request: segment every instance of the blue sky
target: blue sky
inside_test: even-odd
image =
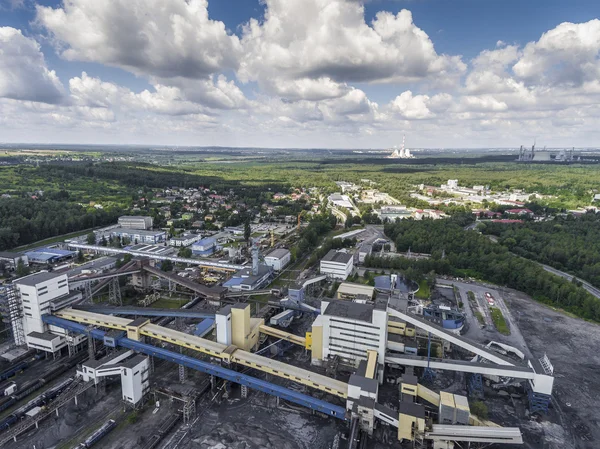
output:
[[[405,132],[414,146],[517,146],[536,134],[552,134],[547,146],[573,145],[598,146],[597,115],[600,41],[599,1],[443,0],[369,1],[363,4],[355,0],[208,0],[194,0],[187,4],[182,0],[122,0],[100,4],[90,0],[75,0],[68,6],[59,1],[0,0],[0,50],[6,49],[0,63],[0,141],[87,143],[149,143],[213,145],[387,147],[397,143]],[[117,17],[130,17],[130,27],[114,26]],[[252,19],[258,20],[252,29],[243,27]],[[21,112],[21,120],[7,118]]]

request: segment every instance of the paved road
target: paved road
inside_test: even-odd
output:
[[[551,273],[564,278],[571,281],[575,276],[565,272],[559,270],[531,259],[527,259],[540,265],[547,271]],[[578,281],[581,282],[583,288],[593,295],[600,300],[600,290],[587,282],[581,279],[577,278]],[[473,230],[477,222],[464,228],[466,230]],[[497,237],[489,235],[487,236],[495,243],[497,243]]]
[[[499,341],[508,344],[517,348],[524,352],[527,357],[531,358],[531,353],[520,330],[511,313],[499,292],[495,287],[483,285],[478,283],[468,283],[439,279],[438,282],[443,283],[452,283],[459,289],[470,324],[469,328],[465,336],[474,340],[486,343],[490,340]],[[500,309],[509,327],[511,334],[507,336],[500,334],[495,328],[492,321],[488,304],[485,298],[485,292],[489,292],[493,297],[495,302],[495,306]],[[470,306],[467,295],[467,291],[473,291],[477,301],[478,309],[484,316],[486,323],[486,327],[481,329],[477,320]]]
[[[540,263],[541,266],[547,271],[551,273],[559,276],[571,281],[575,276],[556,269],[554,268]],[[596,297],[600,299],[600,289],[593,286],[587,282],[580,279],[576,278],[581,283],[583,288]]]

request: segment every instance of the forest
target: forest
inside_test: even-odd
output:
[[[385,233],[396,243],[398,252],[410,251],[432,254],[430,262],[417,262],[410,265],[412,269],[425,272],[433,268],[443,275],[446,271],[453,275],[474,277],[525,292],[538,301],[570,312],[583,318],[600,322],[600,301],[577,284],[551,274],[534,262],[512,254],[507,247],[493,242],[485,235],[463,229],[464,218],[457,215],[448,220],[425,220],[419,221],[405,220],[385,225]],[[370,267],[379,268],[384,267],[402,269],[410,264],[401,258],[390,258],[370,257],[366,261]]]
[[[526,222],[522,224],[508,225],[491,222],[481,226],[481,231],[498,237],[498,243],[506,247],[513,253],[573,274],[600,288],[600,214],[588,213],[580,217],[569,215],[565,217],[557,216],[554,220],[539,222]]]
[[[65,192],[54,195],[42,196],[37,199],[29,198],[0,198],[0,251],[23,245],[54,236],[114,223],[123,211],[118,208],[97,209],[93,207],[84,207],[68,200],[69,193]]]

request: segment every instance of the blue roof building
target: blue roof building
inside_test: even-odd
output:
[[[31,263],[46,264],[52,264],[57,263],[74,257],[77,255],[77,251],[63,250],[55,248],[38,248],[36,249],[25,253],[29,262]]]
[[[194,255],[207,256],[212,254],[221,248],[217,244],[216,238],[211,237],[206,238],[202,239],[197,242],[193,244],[191,248]]]

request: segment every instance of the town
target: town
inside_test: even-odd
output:
[[[336,418],[358,417],[348,438],[381,441],[431,441],[434,448],[451,447],[453,440],[517,445],[524,441],[517,419],[502,428],[488,418],[501,408],[502,398],[485,391],[506,392],[521,402],[530,415],[548,415],[553,391],[553,364],[547,355],[530,353],[499,288],[446,274],[444,256],[401,245],[391,236],[400,223],[450,221],[454,215],[447,207],[462,207],[472,230],[480,223],[512,225],[554,218],[525,207],[548,197],[523,191],[493,192],[485,186],[460,187],[455,179],[437,187],[418,185],[410,196],[431,205],[430,210],[406,206],[365,178],[358,184],[338,180],[335,193],[315,187],[266,192],[261,201],[250,203],[233,190],[218,191],[207,187],[148,189],[139,192],[128,214],[119,217],[116,223],[23,251],[0,252],[0,267],[5,278],[0,294],[3,322],[10,337],[4,345],[2,381],[6,399],[0,401],[0,409],[11,411],[1,422],[1,442],[29,440],[28,431],[53,413],[63,422],[62,408],[83,402],[90,421],[102,416],[102,407],[92,406],[94,398],[125,404],[129,419],[143,419],[145,425],[161,430],[151,435],[122,435],[112,418],[94,433],[76,431],[68,444],[104,437],[155,448],[172,433],[183,434],[211,403],[225,403],[235,397],[246,401],[253,389]],[[18,409],[21,399],[58,381],[57,385]],[[399,409],[390,405],[389,398],[397,395]],[[295,382],[303,386],[300,392],[288,388]],[[273,407],[267,396],[260,399],[267,408]],[[576,214],[597,210],[591,205]],[[590,285],[589,293],[599,296],[599,291]],[[393,270],[409,263],[415,268]],[[152,215],[133,215],[148,210]],[[89,206],[103,209],[99,202]]]

